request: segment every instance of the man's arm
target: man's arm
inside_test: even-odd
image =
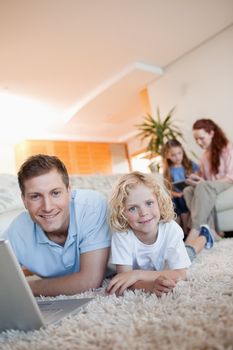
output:
[[[83,292],[89,289],[94,288],[99,288],[104,278],[109,255],[109,248],[104,248],[81,254],[80,257],[80,272],[76,272],[72,274],[66,276],[54,278],[47,278],[36,280],[32,280],[28,281],[29,284],[35,296],[43,295],[46,296],[54,296],[62,294],[67,295],[71,295]]]

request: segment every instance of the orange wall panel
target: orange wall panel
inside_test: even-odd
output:
[[[107,143],[87,142],[62,141],[42,140],[26,140],[16,146],[15,150],[16,158],[16,166],[18,171],[21,164],[30,156],[40,153],[58,156],[65,164],[70,175],[71,174],[91,174],[95,173],[112,174],[112,165],[111,144]]]

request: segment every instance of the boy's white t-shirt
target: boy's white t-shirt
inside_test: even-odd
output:
[[[187,268],[192,264],[187,253],[183,240],[184,236],[183,231],[179,225],[174,221],[164,223],[159,223],[158,228],[158,234],[155,243],[149,245],[141,242],[135,235],[131,229],[125,232],[116,232],[112,234],[111,253],[111,264],[124,265],[132,266],[133,269],[152,270],[177,269]]]

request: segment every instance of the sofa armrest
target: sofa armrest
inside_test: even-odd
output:
[[[223,192],[219,194],[216,200],[215,206],[217,211],[217,212],[221,212],[226,210],[233,209],[233,185],[232,187]]]

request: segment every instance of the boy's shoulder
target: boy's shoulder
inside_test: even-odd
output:
[[[181,229],[180,225],[174,220],[169,220],[171,221],[168,221],[164,222],[166,221],[161,221],[159,222],[159,226],[165,227],[168,228],[179,228]]]
[[[173,237],[182,236],[183,238],[184,234],[183,231],[181,227],[175,220],[172,220],[168,222],[160,222],[159,225],[159,229],[161,233],[167,236],[173,238]]]

